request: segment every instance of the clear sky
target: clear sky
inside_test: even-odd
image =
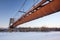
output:
[[[24,3],[25,0],[0,0],[0,28],[5,28],[9,26],[9,20],[10,20],[10,18],[14,17],[16,21],[19,17],[22,16],[23,13],[18,12],[22,6],[22,5]],[[27,23],[24,23],[25,24],[19,25],[20,27],[36,27],[37,26],[37,27],[41,27],[41,26],[49,26],[49,27],[53,27],[56,26],[56,27],[60,27],[60,12],[57,12],[54,14],[42,18],[40,18]],[[25,4],[21,10],[27,11],[28,9],[30,9],[35,1],[37,0],[34,1],[34,0],[27,0]],[[40,2],[41,0],[39,0],[37,2]],[[17,12],[18,12],[18,13]],[[17,13],[17,14],[16,14]]]

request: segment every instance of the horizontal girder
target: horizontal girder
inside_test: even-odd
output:
[[[47,1],[45,0],[42,1],[35,6],[37,7],[34,7],[24,15],[11,25],[10,28],[13,28],[19,25],[30,21],[35,19],[43,17],[47,15],[52,14],[57,11],[60,11],[60,0],[53,0],[47,4],[45,5],[41,5],[45,2]]]

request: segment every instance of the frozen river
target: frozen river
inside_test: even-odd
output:
[[[0,40],[60,40],[60,32],[0,32]]]

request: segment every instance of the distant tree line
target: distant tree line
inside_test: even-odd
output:
[[[44,27],[36,28],[24,27],[19,27],[21,28],[16,28],[16,31],[23,32],[44,32],[55,31],[60,31],[60,28],[52,28]]]
[[[44,32],[55,31],[60,31],[60,28],[53,28],[43,27],[37,28],[25,27],[18,27],[20,28],[16,28],[12,29],[12,32],[18,32],[16,31],[23,32]],[[0,29],[0,32],[7,32],[8,29]]]

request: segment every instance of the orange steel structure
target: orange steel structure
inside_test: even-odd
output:
[[[35,19],[43,17],[47,15],[52,14],[55,12],[60,11],[60,0],[55,0],[49,1],[50,2],[44,5],[43,4],[48,0],[43,0],[35,6],[30,9],[32,10],[30,10],[23,15],[22,16],[21,18],[20,18],[10,26],[10,28],[14,28],[19,25],[30,21]]]

